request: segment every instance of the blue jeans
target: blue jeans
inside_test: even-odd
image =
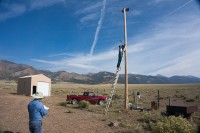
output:
[[[42,121],[30,121],[29,124],[29,129],[31,133],[42,133]]]

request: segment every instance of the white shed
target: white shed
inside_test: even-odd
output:
[[[17,92],[19,94],[30,96],[31,96],[35,93],[38,92],[42,92],[44,96],[51,96],[51,79],[42,74],[37,74],[39,75],[33,75],[21,77],[18,79]]]

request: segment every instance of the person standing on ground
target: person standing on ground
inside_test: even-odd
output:
[[[29,129],[31,133],[42,133],[42,121],[43,117],[47,115],[48,114],[48,110],[49,108],[47,107],[41,102],[43,98],[44,98],[43,93],[39,92],[35,92],[37,93],[33,94],[34,100],[33,100],[28,104],[29,120]]]

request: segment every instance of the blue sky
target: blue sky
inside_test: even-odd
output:
[[[0,0],[0,59],[6,59],[17,63],[30,65],[38,69],[44,70],[57,71],[65,70],[69,72],[84,73],[104,71],[115,72],[118,55],[118,45],[124,40],[123,23],[123,15],[121,11],[123,7],[127,7],[131,10],[127,12],[128,56],[128,72],[135,74],[155,75],[160,74],[165,76],[182,75],[191,75],[200,77],[200,11],[200,6],[197,1],[193,0],[81,0]],[[122,62],[122,69],[121,73],[124,73],[124,62]]]

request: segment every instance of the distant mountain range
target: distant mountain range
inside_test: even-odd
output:
[[[37,70],[37,69],[27,65],[23,64],[16,64],[16,63],[5,60],[0,60],[0,79],[3,80],[16,80],[20,77],[30,75],[40,74],[41,73],[52,79],[53,82],[57,82],[61,81],[77,83],[90,84],[112,83],[114,81],[115,75],[114,73],[107,72],[105,71],[96,73],[80,74],[75,73],[71,73],[64,71],[53,72],[44,70]],[[129,79],[129,84],[183,84],[200,83],[200,78],[192,76],[177,76],[167,77],[160,75],[154,76],[150,76],[135,74],[130,74],[128,75]],[[124,83],[124,74],[120,74],[119,78],[118,83]]]

